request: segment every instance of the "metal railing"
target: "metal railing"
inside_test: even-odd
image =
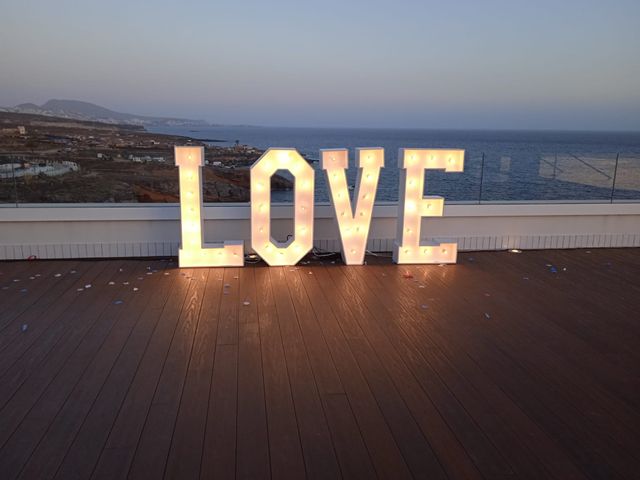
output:
[[[472,204],[493,203],[568,203],[577,202],[608,203],[640,201],[640,153],[630,152],[600,153],[572,153],[567,151],[548,153],[466,153],[464,173],[450,173],[429,170],[426,174],[426,194],[444,196],[447,201]],[[6,154],[0,157],[0,205],[17,207],[30,203],[129,203],[141,200],[114,192],[110,184],[100,189],[100,177],[104,172],[96,173],[73,162],[39,162]],[[177,168],[166,165],[166,176],[160,179],[132,177],[128,184],[120,179],[117,186],[125,192],[129,189],[147,191],[145,200],[163,199],[166,203],[177,196]],[[387,152],[387,167],[382,171],[376,199],[381,202],[397,201],[398,175],[395,159]],[[329,200],[323,172],[316,165],[316,201],[325,202]],[[292,201],[293,191],[274,192],[273,201]],[[357,171],[352,164],[347,173],[349,184],[355,184]],[[158,195],[149,195],[148,191],[157,191]],[[78,185],[83,185],[83,189],[78,192]]]

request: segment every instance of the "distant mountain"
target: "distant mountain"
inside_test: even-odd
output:
[[[25,103],[3,110],[19,113],[34,114],[89,121],[95,121],[113,124],[122,124],[148,126],[205,126],[209,124],[202,120],[196,120],[176,118],[144,116],[117,112],[108,109],[88,102],[73,100],[64,100],[52,99],[39,106],[32,103]]]

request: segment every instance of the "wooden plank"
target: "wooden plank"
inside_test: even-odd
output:
[[[192,352],[173,436],[165,473],[165,478],[178,478],[182,479],[199,478],[202,459],[205,430],[205,423],[203,419],[207,417],[209,391],[211,387],[212,375],[216,345],[218,321],[223,285],[223,280],[214,269],[209,271]]]
[[[376,474],[351,407],[321,328],[299,274],[299,269],[289,268],[284,270],[285,279],[296,313],[318,389],[321,395],[323,407],[331,433],[332,439],[342,475],[347,478],[371,478]]]
[[[491,328],[492,322],[483,322],[482,327],[476,322],[464,321],[465,317],[469,317],[469,311],[474,312],[476,318],[481,318],[481,311],[475,310],[482,307],[480,299],[481,294],[477,293],[474,297],[479,305],[472,306],[464,300],[454,305],[450,301],[446,306],[454,311],[447,313],[451,320],[446,326],[452,328],[457,324],[454,335],[458,342],[466,344],[466,352],[473,352],[477,362],[481,365],[490,364],[490,369],[484,370],[498,383],[504,388],[509,385],[508,391],[516,398],[516,404],[539,423],[544,430],[548,431],[553,438],[560,442],[573,458],[586,472],[590,472],[607,464],[601,454],[603,448],[608,451],[609,459],[617,463],[623,471],[628,469],[627,460],[592,436],[584,424],[584,419],[577,418],[572,408],[556,395],[549,395],[552,391],[542,382],[542,388],[521,367],[518,360],[504,356],[503,352],[496,348],[501,343],[498,339],[507,337],[507,333]],[[458,287],[465,291],[483,285],[476,280],[466,284],[467,275],[460,279]],[[496,319],[500,312],[492,312],[490,319]],[[490,344],[496,344],[495,348],[486,348]]]
[[[12,262],[20,265],[24,268],[5,272],[0,277],[0,302],[4,307],[0,312],[0,332],[11,325],[18,323],[14,320],[25,312],[32,310],[34,305],[38,304],[42,299],[51,297],[51,283],[57,270],[61,266],[54,262],[38,262],[34,265],[29,262]],[[79,263],[75,262],[64,266],[74,270]],[[5,331],[0,339],[4,340],[6,336]]]
[[[216,351],[209,403],[209,410],[206,420],[206,428],[204,444],[204,454],[202,459],[201,472],[202,478],[233,478],[236,470],[236,444],[237,374],[238,346],[231,344],[221,344],[216,347]]]
[[[0,471],[6,472],[8,476],[15,476],[40,440],[51,422],[63,404],[76,383],[89,364],[117,321],[117,314],[111,306],[112,297],[108,295],[101,296],[97,287],[92,291],[93,295],[85,295],[82,302],[78,302],[76,307],[86,309],[89,318],[95,318],[94,322],[80,322],[73,328],[73,332],[60,340],[50,352],[42,363],[24,382],[3,408],[0,417],[3,422],[0,443],[4,443],[8,447],[0,453]],[[6,452],[13,452],[9,457]],[[114,297],[118,292],[112,291]]]
[[[11,342],[0,352],[0,369],[1,387],[11,388],[14,380],[39,361],[61,337],[72,320],[73,314],[82,310],[91,304],[91,300],[98,297],[95,289],[80,293],[76,290],[88,284],[93,284],[107,266],[107,263],[96,263],[78,277],[74,276],[71,284],[65,283],[66,290],[62,293],[52,308],[45,311],[35,311],[33,317],[28,317],[23,320],[30,326],[22,339]],[[28,356],[28,360],[21,362],[19,368],[13,368],[14,363],[34,345]],[[4,404],[2,393],[0,393],[0,405]]]
[[[278,323],[282,337],[285,356],[296,414],[305,463],[305,468],[308,478],[334,478],[339,477],[340,471],[331,440],[330,432],[307,354],[307,348],[302,337],[294,308],[292,303],[284,276],[283,267],[275,267],[269,269],[271,283],[273,288],[274,304],[277,313]]]
[[[177,328],[180,315],[187,298],[198,284],[198,277],[192,278],[192,270],[175,271],[178,281],[163,310],[131,384],[122,403],[114,405],[118,411],[115,420],[107,417],[106,425],[99,410],[90,412],[54,477],[59,479],[76,478],[87,478],[92,475],[97,478],[121,478],[127,475],[142,431],[145,423],[172,339]]]
[[[159,478],[163,476],[179,407],[192,350],[207,279],[209,273],[209,269],[198,269],[193,275],[195,285],[183,306],[177,328],[174,334],[153,399],[128,475],[129,478]]]
[[[271,284],[269,278],[268,268],[256,267],[255,272],[256,285],[261,285],[257,292],[257,302],[265,394],[269,438],[271,473],[274,478],[305,478],[305,469],[301,444],[298,432],[296,413],[294,407],[282,342],[277,320],[277,316],[273,308],[274,302]]]
[[[478,470],[466,453],[455,434],[446,423],[431,397],[423,391],[410,370],[394,349],[381,325],[388,325],[397,312],[389,311],[380,299],[381,295],[371,290],[365,278],[365,268],[354,270],[350,282],[340,276],[350,274],[346,269],[327,268],[317,274],[324,285],[340,285],[336,293],[343,296],[344,302],[336,305],[346,306],[348,301],[352,306],[336,312],[338,318],[358,323],[370,347],[362,341],[352,346],[360,351],[361,362],[367,362],[366,350],[373,349],[379,357],[379,361],[371,364],[370,384],[374,381],[378,383],[376,388],[372,388],[379,402],[384,402],[381,407],[388,421],[392,421],[391,427],[407,462],[415,454],[413,474],[443,475],[440,463],[449,474],[455,476],[463,475],[467,478],[480,478]],[[418,422],[412,426],[398,411],[400,402],[406,402],[408,413]],[[393,379],[393,387],[388,380],[384,383],[374,375],[378,371],[386,371],[388,379]],[[500,459],[494,454],[491,458],[498,470],[501,466]],[[389,397],[389,392],[398,389],[397,398]],[[482,458],[482,451],[476,452],[472,450],[474,457]],[[417,463],[417,459],[432,460],[424,464]],[[422,442],[422,451],[417,447]],[[412,427],[415,432],[409,436]],[[418,437],[420,431],[422,439]]]
[[[5,372],[0,383],[0,405],[2,405],[0,420],[0,445],[5,442],[22,417],[43,392],[65,362],[95,323],[108,304],[110,297],[101,298],[97,288],[83,295],[70,288],[69,295],[62,296],[65,301],[59,302],[50,312],[57,322],[28,344],[18,344],[20,348],[12,349],[8,348],[1,353],[5,360],[10,363],[6,358],[7,354],[17,357],[15,366]],[[90,313],[89,322],[82,318],[81,313]],[[97,266],[99,272],[105,265]]]
[[[394,478],[444,476],[451,478],[635,478],[640,467],[640,392],[640,355],[634,347],[640,339],[640,325],[634,320],[640,304],[640,249],[595,249],[529,252],[518,255],[502,252],[461,254],[456,266],[395,266],[386,256],[368,257],[364,268],[329,265],[269,268],[177,270],[167,261],[167,277],[147,261],[129,261],[121,273],[119,261],[75,261],[0,263],[0,286],[16,273],[30,286],[4,313],[7,327],[0,335],[0,465],[1,478],[122,478],[126,477],[207,478],[329,477]],[[24,318],[30,322],[26,333],[15,334]],[[0,300],[13,299],[9,289],[0,291]],[[77,292],[88,282],[92,288]]]
[[[215,268],[212,274],[222,276],[223,288],[219,311],[220,315],[216,343],[216,349],[209,398],[209,405],[205,423],[204,452],[201,465],[201,477],[206,478],[232,478],[236,470],[236,430],[237,408],[238,330],[239,277],[237,268],[226,268],[223,270]]]
[[[454,356],[452,362],[448,360],[431,337],[433,332],[425,322],[430,309],[426,298],[420,298],[420,292],[426,292],[410,279],[404,279],[398,272],[382,277],[378,268],[367,269],[365,280],[371,290],[380,294],[391,289],[397,293],[394,300],[395,315],[406,320],[400,324],[401,328],[395,331],[388,331],[398,348],[408,348],[401,355],[416,366],[412,369],[428,394],[434,397],[441,411],[455,432],[463,428],[464,436],[473,435],[467,451],[473,452],[479,449],[478,443],[494,444],[515,470],[519,478],[540,478],[551,474],[539,462],[535,462],[519,443],[520,437],[509,429],[509,422],[502,423],[498,421],[501,411],[492,406],[496,402],[494,394],[491,401],[486,401],[474,391],[467,381],[453,366],[459,362],[459,356]],[[486,438],[479,437],[474,440],[478,433],[473,434],[473,428],[465,427],[462,420],[469,416],[480,427]],[[494,467],[485,463],[482,470],[490,472]],[[459,411],[459,404],[464,407],[464,411]],[[489,476],[500,475],[498,471]],[[483,458],[473,453],[474,458]],[[446,390],[442,389],[441,383],[446,386]],[[501,409],[506,409],[502,401]],[[448,390],[454,397],[449,396]]]
[[[239,308],[238,387],[237,438],[236,471],[236,477],[242,479],[270,478],[269,448],[262,363],[260,351],[260,337],[257,304],[257,291],[254,268],[244,268],[239,270],[239,301],[243,304]]]
[[[299,274],[314,310],[339,374],[355,419],[378,477],[383,478],[411,478],[410,471],[401,453],[390,429],[364,377],[346,338],[361,338],[361,332],[357,329],[351,328],[345,331],[338,321],[339,310],[332,308],[335,304],[345,302],[340,295],[327,296],[313,271],[308,268],[300,269]],[[365,456],[361,451],[360,456]],[[339,283],[336,288],[340,288]]]
[[[138,293],[130,292],[122,297],[124,302],[114,307],[120,310],[120,318],[118,326],[111,331],[110,335],[59,412],[21,473],[19,478],[52,478],[87,418],[98,416],[108,431],[117,413],[117,407],[121,402],[131,382],[147,344],[155,328],[176,276],[166,278],[161,271],[151,279],[147,279],[140,285]],[[131,324],[135,318],[135,322],[127,335],[127,324]]]
[[[523,329],[522,334],[523,338],[531,337],[532,342],[526,342],[522,347],[518,347],[523,354],[529,352],[535,354],[531,346],[538,339],[546,339],[544,348],[551,346],[555,351],[548,352],[543,360],[547,366],[548,378],[559,386],[567,382],[576,387],[572,400],[577,405],[588,401],[583,410],[588,415],[596,415],[599,411],[594,407],[601,403],[607,406],[598,414],[606,417],[610,413],[620,419],[620,429],[640,420],[637,412],[621,402],[599,387],[594,388],[592,377],[584,373],[584,366],[589,367],[591,374],[596,374],[608,384],[613,379],[618,379],[622,389],[634,391],[633,384],[640,385],[619,372],[613,365],[603,368],[610,360],[579,340],[585,337],[579,333],[573,334],[555,326],[560,322],[568,322],[572,317],[581,316],[579,322],[589,324],[589,329],[597,331],[601,328],[590,324],[587,312],[583,312],[580,303],[589,303],[587,299],[581,302],[576,298],[572,303],[577,303],[572,309],[563,313],[557,309],[556,301],[547,302],[535,302],[519,316],[524,318],[545,315],[552,320],[548,322],[526,322],[518,323],[518,327]],[[573,279],[563,283],[562,278],[554,281],[554,292],[546,295],[551,300],[564,291],[565,298],[572,299],[577,282]],[[602,335],[608,334],[611,339],[622,338],[625,334],[632,335],[628,330],[623,333],[613,320],[616,315],[603,313],[610,320],[605,323],[609,326],[607,332],[601,331]],[[529,282],[532,294],[535,295],[537,285],[543,286],[545,284],[534,279]],[[499,301],[502,309],[509,310],[512,304],[501,300],[498,296],[495,301]],[[569,365],[562,369],[555,368],[558,362],[569,360]],[[639,363],[630,359],[625,372]],[[618,344],[620,350],[624,350],[624,342],[612,340],[612,344]],[[604,420],[605,429],[610,429],[615,426],[608,420]],[[634,352],[630,352],[622,358],[633,358]],[[600,308],[594,304],[591,310]],[[604,417],[594,416],[596,421]],[[598,298],[598,293],[594,293],[594,297]],[[632,435],[633,430],[626,432]],[[569,390],[570,395],[575,390]],[[541,297],[544,291],[540,290]],[[535,363],[540,367],[540,362]]]
[[[583,374],[578,370],[573,374],[557,380],[558,372],[571,372],[572,368],[566,360],[545,351],[546,347],[541,344],[533,351],[531,341],[527,341],[528,330],[532,328],[531,323],[512,322],[512,329],[522,329],[517,336],[524,341],[513,343],[512,336],[504,335],[504,329],[495,324],[503,317],[497,315],[494,322],[489,323],[485,328],[505,345],[504,352],[509,355],[538,381],[549,386],[545,389],[540,389],[539,394],[541,401],[553,405],[553,409],[559,413],[562,419],[576,417],[572,424],[573,430],[580,431],[579,436],[584,443],[584,448],[596,449],[623,472],[631,472],[636,464],[621,452],[622,444],[632,446],[638,441],[633,429],[628,429],[624,423],[618,423],[611,416],[622,416],[626,407],[622,406],[619,412],[611,398],[597,400],[595,390],[591,390],[585,385],[582,393],[572,388],[566,388],[558,395],[548,395],[551,391],[567,384],[574,384]],[[571,352],[573,343],[568,337],[564,344],[565,352]],[[553,322],[539,322],[534,326],[539,329],[551,325]],[[501,307],[507,309],[514,307],[513,302],[509,302]],[[636,417],[634,412],[628,412],[631,422]],[[565,315],[571,315],[571,311],[577,307],[567,308]],[[616,449],[615,443],[621,443]]]
[[[32,272],[33,264],[27,261],[22,261],[2,260],[0,263],[0,285],[4,286],[8,285],[10,286],[13,279],[17,278],[21,279],[23,274]],[[38,261],[37,264],[42,268],[51,262],[43,261]],[[0,288],[0,295],[2,291]]]

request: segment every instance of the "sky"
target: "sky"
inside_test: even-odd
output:
[[[50,98],[83,100],[128,113],[196,118],[216,123],[283,126],[504,129],[640,130],[640,0],[441,1],[377,0],[235,0],[139,1],[0,0],[0,105],[11,106],[24,102],[43,103]]]

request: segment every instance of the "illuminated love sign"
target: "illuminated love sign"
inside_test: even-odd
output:
[[[251,248],[269,265],[294,265],[313,248],[314,194],[315,171],[295,149],[276,149],[270,148],[251,166]],[[443,216],[444,198],[439,196],[424,196],[424,174],[426,169],[440,169],[449,172],[463,172],[465,150],[425,149],[400,149],[398,160],[400,172],[398,223],[392,259],[399,264],[456,263],[457,243],[427,244],[420,241],[422,217]],[[384,164],[384,150],[380,148],[360,148],[356,150],[358,175],[352,204],[347,183],[348,153],[347,149],[329,149],[320,151],[320,167],[325,173],[340,237],[342,258],[346,265],[362,265],[364,259],[380,171]],[[216,244],[204,243],[202,210],[203,202],[201,168],[204,164],[204,147],[175,147],[175,158],[179,171],[182,244],[179,250],[179,267],[209,267],[242,266],[244,262],[244,241],[234,240]],[[271,177],[279,170],[287,170],[294,176],[294,233],[288,242],[276,242],[270,235]]]

